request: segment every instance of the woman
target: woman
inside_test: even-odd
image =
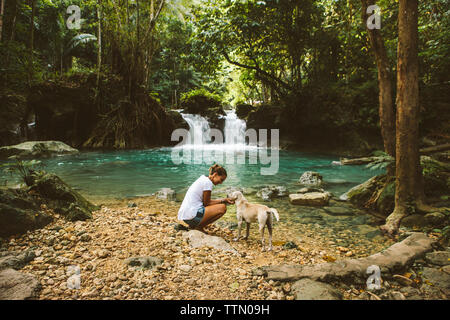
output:
[[[214,222],[224,215],[226,211],[226,204],[232,204],[235,202],[228,198],[213,200],[211,198],[211,193],[213,186],[223,183],[227,176],[226,170],[217,163],[209,168],[209,176],[201,175],[189,188],[182,203],[178,213],[178,219],[182,220],[188,224],[190,228],[198,230],[205,233],[204,227]]]

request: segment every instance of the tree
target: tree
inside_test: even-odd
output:
[[[396,119],[396,179],[395,206],[394,210],[388,217],[385,224],[380,228],[392,236],[398,229],[401,219],[423,205],[423,188],[419,149],[419,71],[418,48],[418,0],[399,0],[398,29],[398,49],[397,72],[397,89],[396,104],[397,108]]]
[[[379,29],[371,29],[367,28],[369,38],[376,60],[378,72],[379,102],[379,109],[380,125],[384,146],[385,152],[391,156],[395,157],[395,115],[393,99],[393,83],[391,73],[391,69],[383,38]],[[365,0],[361,0],[362,4],[362,19],[365,26],[369,16],[368,16],[367,10],[369,4],[375,4],[377,1]]]
[[[3,20],[5,4],[5,0],[0,0],[1,1],[0,6],[0,42],[2,41],[3,25]]]

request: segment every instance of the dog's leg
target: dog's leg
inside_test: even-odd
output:
[[[250,224],[249,222],[246,222],[246,236],[242,239],[247,240],[249,236]]]
[[[265,251],[264,236],[264,234],[265,224],[260,224],[259,229],[261,235],[261,239],[262,249],[261,251]]]
[[[267,221],[267,224],[269,236],[269,247],[268,251],[272,251],[273,247],[272,249],[272,219],[269,218]]]
[[[237,237],[232,240],[237,241],[240,239],[241,232],[242,222],[243,222],[241,218],[239,221],[238,219],[238,233]]]

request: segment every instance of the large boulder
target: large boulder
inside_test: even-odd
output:
[[[49,157],[54,155],[69,154],[75,154],[79,152],[79,151],[62,142],[58,141],[28,141],[15,145],[9,146],[5,146],[0,148],[0,159],[6,159],[12,157],[20,159],[31,158]]]
[[[0,237],[7,237],[16,234],[22,234],[30,230],[41,228],[50,223],[53,219],[50,215],[40,210],[39,205],[39,201],[30,195],[25,190],[19,189],[0,189]]]
[[[97,210],[97,207],[71,188],[57,176],[53,174],[42,172],[35,172],[32,176],[32,180],[30,190],[37,192],[50,207],[54,209],[54,211],[63,215],[67,219],[71,221],[80,220],[84,220],[92,218],[92,211]]]
[[[37,299],[41,286],[39,280],[32,275],[20,272],[13,269],[6,269],[0,272],[0,300],[20,300]]]
[[[207,235],[199,231],[195,230],[191,230],[183,234],[183,238],[187,240],[191,247],[195,247],[194,248],[206,246],[215,248],[215,249],[236,254],[238,254],[237,250],[235,249],[221,237]]]
[[[289,195],[289,199],[290,203],[295,205],[314,206],[324,206],[328,205],[330,197],[330,194],[327,192],[309,192],[311,193],[297,194],[291,194]]]

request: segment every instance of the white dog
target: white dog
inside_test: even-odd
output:
[[[266,250],[265,249],[264,236],[264,229],[267,224],[269,235],[269,247],[268,251],[272,251],[272,226],[273,220],[272,215],[275,216],[277,221],[279,221],[279,216],[277,210],[264,205],[258,204],[253,204],[249,203],[240,191],[234,191],[227,196],[235,201],[236,207],[236,211],[238,223],[238,234],[234,241],[238,241],[240,239],[242,222],[245,220],[246,222],[246,235],[244,239],[248,239],[250,226],[250,223],[255,222],[259,222],[259,230],[261,235],[262,251]]]

